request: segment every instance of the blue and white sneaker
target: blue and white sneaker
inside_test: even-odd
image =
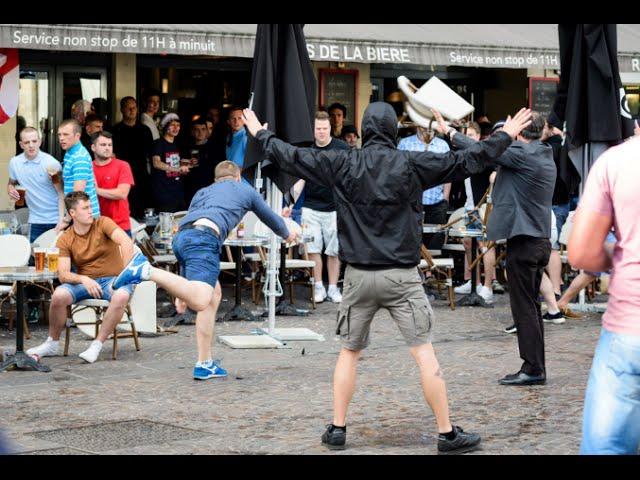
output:
[[[114,291],[124,286],[129,285],[137,284],[150,279],[151,266],[146,257],[142,253],[138,252],[124,269],[113,282],[112,287]]]
[[[197,362],[194,368],[193,378],[196,380],[206,380],[212,378],[223,378],[228,376],[227,371],[223,368],[216,362],[212,360],[206,362]]]

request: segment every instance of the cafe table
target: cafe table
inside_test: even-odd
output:
[[[43,365],[36,359],[28,355],[24,351],[24,288],[26,283],[33,282],[44,282],[51,281],[57,278],[57,272],[51,272],[47,270],[36,272],[35,267],[0,267],[0,282],[9,283],[16,283],[16,303],[17,307],[16,330],[16,352],[12,355],[7,355],[5,359],[0,366],[0,372],[6,371],[14,369],[21,370],[34,370],[44,372],[49,372],[52,370],[47,366]]]

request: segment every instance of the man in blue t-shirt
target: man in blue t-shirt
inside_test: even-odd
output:
[[[176,298],[176,309],[183,314],[187,307],[197,312],[196,323],[196,333],[198,352],[198,361],[195,366],[193,376],[197,380],[228,376],[226,370],[212,360],[212,343],[217,310],[221,300],[221,291],[218,279],[222,246],[228,234],[240,221],[248,211],[253,211],[261,221],[289,243],[296,242],[297,234],[288,230],[283,220],[271,210],[256,190],[241,181],[240,168],[232,161],[223,161],[215,169],[215,183],[198,191],[191,202],[188,213],[181,221],[180,228],[173,241],[173,251],[180,264],[185,279],[158,268],[153,268],[141,253],[137,254],[113,283],[114,291],[122,285],[135,284],[145,280],[152,280]]]
[[[242,169],[244,166],[245,155],[247,147],[247,134],[244,126],[243,109],[239,107],[233,107],[229,112],[227,123],[230,129],[230,132],[227,138],[226,151],[226,159],[233,162]],[[243,176],[242,181],[248,185],[251,185],[249,181]]]
[[[7,188],[9,196],[14,200],[19,200],[19,195],[15,185],[20,185],[26,189],[26,199],[29,210],[30,242],[32,243],[43,233],[54,228],[60,230],[65,225],[61,220],[64,216],[65,211],[61,177],[61,164],[50,155],[40,150],[41,140],[39,132],[34,127],[26,127],[19,133],[20,143],[23,153],[11,159],[9,163],[9,180]]]
[[[92,157],[80,141],[82,130],[81,126],[75,119],[69,119],[62,122],[58,129],[58,137],[61,148],[66,152],[63,161],[63,176],[64,194],[66,195],[74,191],[84,191],[90,196],[93,217],[96,218],[100,216],[100,211],[96,188],[96,184],[93,169]],[[70,223],[70,218],[66,217],[65,221]]]

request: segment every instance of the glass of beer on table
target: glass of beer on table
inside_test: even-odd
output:
[[[18,185],[15,188],[19,195],[19,199],[15,201],[15,206],[18,207],[24,207],[25,205],[26,188],[22,186]]]
[[[43,272],[45,268],[46,248],[36,247],[34,248],[35,268],[36,272]]]
[[[47,254],[48,270],[51,272],[56,272],[58,268],[59,250],[56,246],[51,248],[47,249]]]

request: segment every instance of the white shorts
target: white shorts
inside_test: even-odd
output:
[[[317,211],[307,208],[302,208],[302,223],[304,223],[308,234],[313,236],[314,241],[307,244],[307,253],[320,254],[324,253],[329,256],[338,256],[339,245],[337,234],[337,214],[335,211],[331,212],[325,212]]]

